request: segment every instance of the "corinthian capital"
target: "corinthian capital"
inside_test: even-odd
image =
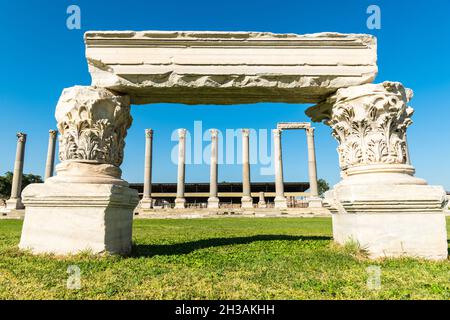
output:
[[[125,144],[124,140],[132,121],[130,113],[130,101],[128,96],[119,95],[107,89],[90,87],[77,86],[63,90],[56,109],[56,119],[58,124],[60,148],[59,155],[61,161],[73,161],[113,165],[119,167],[123,160],[123,151]]]
[[[250,130],[248,129],[242,129],[241,132],[242,132],[242,136],[245,137],[249,137],[250,133]]]
[[[272,132],[274,136],[279,137],[281,136],[282,132],[282,130],[280,129],[272,129]]]
[[[150,138],[149,139],[153,137],[153,129],[145,129],[145,132],[146,138]]]
[[[369,84],[340,89],[324,102],[310,108],[305,112],[315,121],[323,121],[332,128],[332,134],[339,143],[338,149],[340,166],[343,171],[355,166],[378,164],[407,164],[406,128],[412,123],[411,118],[414,110],[407,105],[413,95],[411,89],[405,89],[401,83],[395,82],[384,82],[380,84]]]
[[[27,137],[27,134],[20,132],[19,131],[16,135],[18,139],[19,142],[25,142]]]
[[[55,130],[51,129],[50,131],[49,129],[49,137],[53,139],[55,139],[57,135],[57,130]]]
[[[185,139],[187,130],[183,128],[179,129],[178,128],[178,132],[179,140]]]
[[[214,139],[212,138],[217,138],[218,136],[218,129],[210,129],[211,138]]]

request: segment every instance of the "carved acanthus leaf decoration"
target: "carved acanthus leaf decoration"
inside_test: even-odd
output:
[[[385,164],[405,164],[407,160],[406,129],[412,123],[411,118],[414,110],[406,104],[412,99],[412,91],[404,88],[399,82],[385,82],[381,84],[370,84],[340,89],[323,103],[307,110],[307,114],[318,120],[322,120],[333,129],[332,133],[339,143],[338,149],[341,169],[345,170],[356,165]]]
[[[127,129],[131,126],[132,120],[130,113],[129,97],[117,95],[108,90],[99,88],[77,86],[64,91],[58,103],[56,114],[58,124],[60,148],[59,155],[61,161],[76,160],[120,166],[123,160],[123,153]]]

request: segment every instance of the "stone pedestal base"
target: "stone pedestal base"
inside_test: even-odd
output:
[[[245,196],[241,198],[241,208],[253,208],[253,201],[252,197],[246,196]]]
[[[287,202],[286,198],[277,198],[277,196],[274,200],[274,207],[279,209],[283,209],[287,208]]]
[[[176,198],[175,201],[175,207],[173,208],[178,209],[184,209],[186,206],[186,202],[185,198]]]
[[[324,204],[333,213],[333,233],[335,241],[342,244],[352,241],[356,241],[362,249],[366,250],[371,258],[388,257],[400,257],[405,256],[423,258],[433,260],[442,260],[447,258],[448,250],[446,224],[444,210],[446,203],[446,197],[444,189],[439,186],[428,186],[424,180],[400,173],[381,173],[363,174],[347,177],[330,191],[325,194]]]
[[[431,214],[427,213],[423,214],[417,213],[413,214],[409,213],[369,214],[364,213],[362,214],[334,214],[332,218],[333,222],[333,235],[336,242],[343,245],[350,241],[357,241],[361,248],[367,250],[371,258],[398,257],[405,256],[423,258],[431,260],[443,260],[447,259],[447,239],[445,215],[442,213]]]
[[[10,210],[8,211],[15,210],[21,210],[25,208],[23,203],[22,202],[21,198],[10,198],[10,199],[6,201],[6,210]]]
[[[35,253],[51,253],[60,255],[75,254],[85,250],[95,253],[106,252],[116,254],[127,254],[131,252],[132,236],[132,225],[133,211],[139,200],[137,191],[124,186],[109,184],[60,183],[47,183],[41,184],[33,184],[24,189],[22,196],[26,207],[25,218],[19,248],[28,249]]]
[[[139,207],[142,209],[152,209],[153,207],[153,200],[150,198],[146,198],[148,199],[142,199],[139,203]]]
[[[208,199],[208,208],[216,209],[219,208],[219,199],[216,197],[211,197],[209,198]]]
[[[0,220],[1,218],[8,219],[23,219],[25,214],[25,210],[23,209],[15,210],[17,209],[12,209],[0,208]]]
[[[264,201],[259,201],[258,204],[258,208],[267,208],[267,203]]]
[[[323,202],[321,198],[317,197],[310,197],[312,198],[308,198],[308,207],[311,208],[322,208],[323,206]]]

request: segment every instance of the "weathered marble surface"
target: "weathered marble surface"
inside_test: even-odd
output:
[[[141,104],[163,102],[194,104],[230,104],[264,102],[312,103],[321,101],[340,88],[372,82],[377,74],[377,61],[376,40],[373,36],[362,34],[319,33],[306,35],[251,32],[125,31],[92,31],[85,34],[86,54],[92,79],[92,85],[115,90],[130,95],[132,104]]]
[[[123,186],[108,184],[72,183],[62,183],[54,182],[51,178],[43,184],[31,184],[23,192],[23,198],[26,205],[26,213],[19,248],[28,249],[35,253],[52,253],[60,255],[75,254],[81,251],[89,251],[93,253],[104,253],[127,254],[131,252],[132,236],[132,227],[133,211],[139,200],[136,190]]]
[[[400,257],[408,256],[422,258],[432,260],[443,260],[447,259],[447,240],[445,214],[439,213],[419,213],[415,214],[403,213],[394,213],[390,212],[389,214],[381,214],[377,213],[371,214],[359,213],[350,215],[340,214],[333,214],[333,236],[335,241],[339,243],[344,244],[352,239],[357,240],[362,249],[367,249],[371,258]]]
[[[333,95],[323,102],[308,109],[305,113],[315,121],[324,121],[332,130],[332,134],[339,143],[338,151],[341,170],[345,173],[348,169],[356,166],[376,164],[406,164],[408,158],[407,153],[406,130],[412,122],[411,117],[414,111],[408,104],[414,94],[411,89],[404,88],[400,82],[384,82],[380,84],[368,84],[340,89]]]
[[[56,108],[55,116],[58,123],[59,137],[59,157],[61,161],[79,161],[100,164],[108,164],[119,167],[123,160],[123,152],[127,130],[131,126],[132,120],[130,113],[130,98],[126,95],[120,95],[106,89],[86,86],[74,86],[63,91]]]

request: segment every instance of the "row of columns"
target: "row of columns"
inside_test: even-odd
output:
[[[273,129],[274,143],[275,179],[276,194],[275,201],[275,208],[287,208],[287,200],[284,194],[284,187],[281,136],[282,129]],[[241,205],[242,208],[253,208],[253,199],[251,195],[249,144],[250,131],[247,129],[242,129],[242,184],[243,188],[242,192]],[[186,202],[185,195],[185,167],[186,145],[186,129],[178,129],[178,137],[179,135],[178,153],[177,195],[175,201],[175,208],[180,209],[185,208]],[[211,150],[210,173],[210,194],[208,200],[208,208],[219,208],[218,187],[218,129],[211,129]],[[152,145],[153,133],[152,129],[146,129],[146,141],[144,183],[144,192],[141,204],[142,208],[152,208],[151,189]],[[318,190],[316,162],[314,140],[314,128],[306,128],[308,152],[308,171],[310,183],[310,199],[318,198]],[[258,207],[265,207],[266,203],[264,197],[264,193],[260,193],[260,198],[258,203]]]
[[[21,201],[21,195],[24,159],[26,139],[27,135],[24,133],[18,133],[16,155],[12,185],[11,194],[10,198],[7,202],[7,209],[23,209],[23,205]],[[273,129],[274,143],[275,177],[276,194],[275,201],[275,208],[287,208],[287,203],[284,191],[281,136],[282,130],[278,129]],[[243,208],[253,208],[253,200],[251,193],[249,147],[249,139],[250,133],[248,129],[242,129],[242,166],[243,188],[241,203]],[[218,129],[211,129],[210,194],[208,201],[208,208],[219,208],[218,187]],[[178,162],[177,195],[175,202],[175,208],[185,208],[186,201],[184,196],[185,190],[185,179],[186,129],[178,129],[179,139]],[[141,204],[141,208],[152,208],[151,190],[153,129],[146,129],[146,138],[144,176],[144,188],[143,197]],[[314,141],[314,129],[310,128],[306,130],[307,135],[308,157],[308,169],[310,184],[311,197],[318,197],[316,165]],[[57,130],[49,130],[49,136],[45,174],[45,179],[52,177],[54,170],[55,153]],[[259,207],[265,207],[264,194],[260,195]]]
[[[6,208],[9,210],[15,210],[24,209],[21,198],[22,184],[24,163],[25,153],[25,147],[27,138],[27,134],[20,132],[17,135],[17,141],[16,152],[13,175],[10,198],[6,202]],[[45,172],[45,180],[53,176],[54,169],[55,153],[57,130],[49,130],[49,137],[47,154]]]

